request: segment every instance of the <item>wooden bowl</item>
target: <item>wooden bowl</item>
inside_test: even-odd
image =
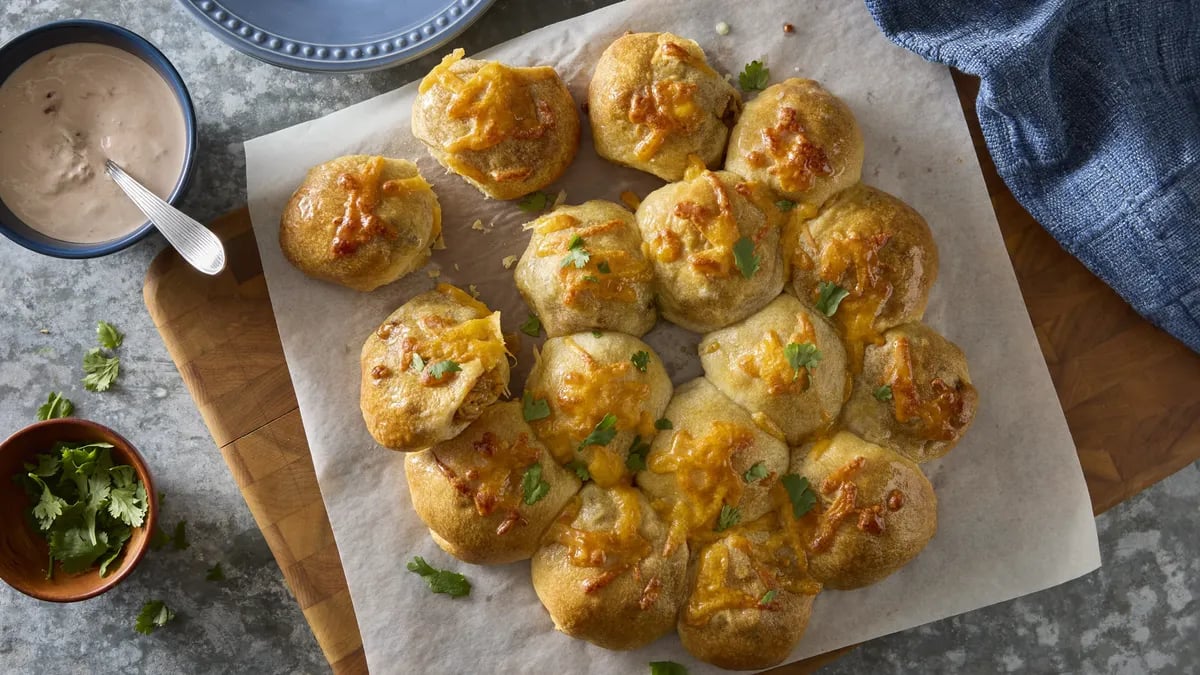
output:
[[[0,445],[0,579],[19,591],[37,599],[54,602],[74,602],[94,597],[114,587],[130,574],[145,554],[157,517],[157,495],[145,460],[127,440],[109,428],[91,421],[74,418],[59,418],[35,423],[15,433]],[[24,490],[12,480],[11,476],[24,471],[23,463],[33,461],[36,454],[48,452],[58,441],[77,442],[106,442],[111,444],[114,465],[131,465],[147,491],[147,514],[143,526],[134,529],[117,566],[104,578],[99,577],[98,566],[82,573],[70,575],[57,568],[51,580],[46,578],[49,551],[47,541],[31,524],[27,514],[32,505]]]

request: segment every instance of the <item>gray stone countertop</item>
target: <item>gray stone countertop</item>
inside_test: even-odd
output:
[[[300,673],[329,671],[324,659],[143,305],[141,287],[148,264],[165,244],[157,235],[121,253],[98,260],[66,261],[40,257],[4,240],[0,246],[0,436],[10,434],[33,420],[35,409],[50,390],[64,391],[77,405],[77,415],[107,423],[128,436],[148,456],[165,501],[162,513],[166,526],[187,519],[191,548],[152,552],[128,581],[102,597],[69,606],[41,603],[0,585],[0,673]],[[831,673],[982,672],[1163,673],[1200,672],[1200,538],[1195,536],[1200,492],[1200,468],[1194,464],[1098,519],[1104,569],[1051,590],[870,642],[826,669]],[[386,72],[340,76],[305,74],[277,69],[238,53],[205,31],[172,0],[1,0],[0,43],[49,20],[95,17],[131,28],[161,47],[185,77],[196,105],[200,139],[199,170],[184,208],[202,221],[245,203],[243,140],[321,115],[414,80],[434,65],[437,55]],[[471,53],[536,28],[610,3],[585,0],[499,0],[484,18],[456,41]],[[120,384],[105,394],[85,392],[80,383],[82,353],[94,343],[94,323],[103,318],[126,332]],[[144,601],[162,598],[179,613],[176,621],[149,637],[133,632],[134,618]],[[220,584],[205,581],[205,570],[220,561],[229,579]]]

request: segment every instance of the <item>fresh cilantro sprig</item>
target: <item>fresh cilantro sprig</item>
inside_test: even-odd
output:
[[[789,212],[793,210],[796,206],[796,202],[790,200],[782,199],[775,202],[775,204],[780,212]]]
[[[47,401],[37,409],[37,420],[44,420],[68,417],[72,415],[74,411],[74,405],[72,401],[66,398],[57,392],[51,392],[48,397]]]
[[[524,212],[533,213],[544,211],[548,203],[548,195],[541,191],[537,191],[524,196],[518,203],[518,208]]]
[[[456,373],[461,371],[461,366],[456,362],[452,360],[443,360],[432,365],[429,369],[429,376],[434,380],[440,380],[452,373]]]
[[[217,582],[225,581],[226,577],[220,562],[216,562],[207,572],[205,577],[206,581]]]
[[[164,626],[175,618],[175,613],[162,600],[152,600],[145,603],[136,619],[135,630],[139,633],[146,635],[152,634],[159,628]]]
[[[545,399],[534,399],[532,393],[525,391],[522,398],[523,410],[523,416],[526,421],[535,421],[549,417],[551,413],[548,403]]]
[[[471,583],[461,574],[446,570],[441,570],[431,567],[421,556],[415,556],[407,565],[407,569],[425,579],[431,591],[437,594],[446,594],[453,598],[463,597],[470,593]]]
[[[587,447],[592,445],[603,446],[611,442],[616,435],[617,431],[615,427],[617,420],[616,416],[611,413],[606,413],[602,419],[595,426],[592,432],[586,437],[583,440],[577,448],[581,451]]]
[[[631,360],[633,364],[639,371],[644,373],[647,372],[647,368],[650,360],[650,355],[647,351],[639,350],[632,355]]]
[[[579,235],[574,235],[568,245],[568,252],[564,257],[559,268],[565,268],[571,265],[578,269],[582,269],[590,259],[590,254],[585,247],[585,240]]]
[[[801,368],[806,368],[810,374],[815,369],[822,358],[820,350],[812,343],[793,343],[786,344],[784,351],[787,361],[794,371],[794,380],[798,377]]]
[[[761,61],[755,60],[747,64],[739,75],[739,84],[743,91],[752,91],[765,89],[769,81],[770,71]]]
[[[761,256],[755,254],[755,244],[751,238],[743,236],[734,243],[733,249],[735,264],[746,280],[752,277],[760,267],[760,262]]]
[[[539,337],[542,326],[539,318],[530,312],[526,321],[519,327],[520,331],[530,336],[535,338]]]
[[[892,386],[885,384],[874,390],[873,395],[879,402],[888,402],[892,400],[893,397]]]
[[[794,474],[786,474],[780,478],[780,482],[785,490],[792,505],[794,517],[799,518],[809,512],[816,504],[816,494],[812,489],[807,478]]]
[[[636,435],[631,445],[626,461],[626,466],[629,471],[634,472],[642,471],[646,469],[646,458],[651,448],[650,444],[642,439],[640,435]]]
[[[817,309],[827,316],[832,317],[836,312],[841,302],[849,295],[849,291],[837,284],[827,281],[821,281],[818,285],[818,297],[816,305]]]
[[[98,321],[96,330],[98,342],[103,347],[114,350],[122,345],[123,341],[124,335],[110,323],[103,321]]]
[[[649,663],[650,671],[650,675],[688,675],[688,669],[681,664],[671,661],[656,661]]]
[[[759,608],[766,608],[774,602],[778,593],[777,589],[770,589],[763,595],[758,604]]]
[[[655,421],[654,425],[656,429],[661,430],[669,430],[673,428],[673,424],[671,420],[665,417],[659,419]]]
[[[611,267],[607,261],[602,261],[597,264],[597,268],[600,273],[605,274],[611,274]]]
[[[577,458],[566,464],[566,468],[571,469],[581,481],[587,481],[591,478],[588,466],[583,460]]]
[[[524,496],[524,502],[527,506],[535,504],[541,500],[549,493],[551,486],[543,477],[543,470],[540,462],[532,465],[526,470],[522,478],[522,489]]]
[[[187,520],[180,520],[177,524],[171,539],[171,543],[174,549],[179,550],[185,550],[191,547],[188,539],[186,530]]]
[[[744,482],[751,483],[764,479],[770,474],[764,462],[758,462],[751,466],[743,475]]]
[[[738,524],[741,519],[741,513],[739,508],[727,504],[723,504],[720,511],[714,531],[721,532],[726,530]]]
[[[106,356],[100,347],[87,350],[83,359],[83,368],[85,375],[82,381],[85,388],[90,391],[101,392],[109,390],[119,374],[120,362],[119,357],[113,356]]]

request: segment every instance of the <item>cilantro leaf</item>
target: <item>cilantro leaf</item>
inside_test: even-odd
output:
[[[53,493],[37,473],[27,473],[28,477],[43,489],[37,504],[35,504],[32,510],[33,515],[42,531],[46,531],[50,529],[57,518],[62,515],[63,509],[67,506],[67,502]]]
[[[609,263],[606,261],[600,261],[597,266],[598,271],[603,274],[607,274],[611,273],[611,269]]]
[[[749,237],[743,236],[734,243],[733,250],[736,266],[742,274],[744,278],[748,279],[752,277],[760,267],[760,256],[755,254],[755,244]]]
[[[582,481],[586,481],[590,480],[590,473],[587,464],[580,459],[575,459],[566,464],[566,468],[573,470],[577,476]]]
[[[92,391],[103,392],[108,390],[116,379],[119,373],[119,357],[109,357],[104,355],[100,348],[93,348],[86,352],[83,361],[83,368],[85,375],[83,382],[85,389]]]
[[[70,416],[74,410],[74,406],[72,402],[57,392],[51,392],[48,397],[47,402],[41,405],[37,410],[37,420],[43,420],[61,418]]]
[[[818,299],[816,304],[816,308],[828,317],[832,317],[836,312],[840,304],[849,294],[847,290],[836,284],[826,281],[821,281],[818,286]]]
[[[650,675],[688,675],[687,668],[678,663],[671,661],[656,661],[649,663],[650,669]]]
[[[615,436],[617,432],[615,428],[617,420],[616,416],[611,413],[606,413],[600,422],[596,424],[593,430],[579,445],[578,450],[582,450],[586,447],[593,445],[603,446],[608,444]]]
[[[641,372],[647,372],[650,357],[649,353],[643,350],[639,350],[632,355],[631,360],[635,367]]]
[[[669,430],[673,428],[673,424],[671,420],[664,417],[659,419],[655,421],[654,425],[656,429],[661,430]]]
[[[416,556],[407,565],[408,570],[417,574],[424,578],[432,591],[436,593],[449,595],[453,598],[462,597],[468,595],[471,589],[471,584],[463,575],[446,570],[439,570],[430,566],[421,556]]]
[[[542,211],[546,208],[548,201],[548,196],[543,192],[539,191],[535,191],[523,197],[518,203],[518,208],[525,212],[533,213]]]
[[[790,343],[785,346],[785,355],[789,364],[794,370],[794,379],[798,376],[801,368],[805,368],[811,373],[817,366],[822,357],[821,353],[813,343]]]
[[[874,398],[881,402],[887,402],[892,400],[893,394],[891,386],[885,384],[876,389],[873,393]]]
[[[751,483],[766,478],[769,474],[769,473],[764,462],[758,462],[751,466],[743,475],[744,482]]]
[[[560,268],[565,268],[571,265],[578,269],[582,269],[590,259],[590,254],[584,247],[584,239],[579,235],[574,235],[570,241],[568,247],[568,252],[560,264]]]
[[[626,467],[632,472],[642,471],[646,469],[646,457],[651,447],[649,443],[642,440],[641,435],[636,435],[632,443],[626,461]]]
[[[741,515],[740,510],[736,507],[731,506],[727,504],[723,504],[720,511],[714,531],[721,532],[740,523]]]
[[[99,576],[103,578],[108,575],[110,567],[122,553],[125,544],[131,536],[132,532],[130,528],[126,527],[118,530],[114,530],[109,540],[107,553],[101,559],[99,566]]]
[[[49,453],[37,454],[37,464],[27,463],[24,464],[24,468],[28,471],[40,477],[50,477],[59,472],[61,463],[59,457]]]
[[[532,505],[543,499],[550,492],[551,486],[543,477],[542,472],[543,472],[540,462],[532,465],[526,470],[522,478],[522,490],[524,494],[524,503],[527,505]]]
[[[49,539],[49,547],[52,558],[61,562],[63,570],[69,574],[75,574],[88,569],[109,549],[107,532],[90,532],[86,527],[73,527],[64,529],[56,529],[51,532]]]
[[[603,333],[602,332],[597,330],[593,330],[591,333],[594,338],[598,338],[602,337]]]
[[[752,91],[765,89],[769,81],[770,71],[762,62],[755,60],[745,66],[743,71],[739,75],[739,85],[745,91]]]
[[[124,335],[111,324],[104,321],[98,321],[96,330],[98,341],[100,345],[111,350],[120,347],[123,341]]]
[[[447,375],[451,373],[456,373],[461,371],[460,365],[456,362],[452,360],[445,360],[436,363],[431,366],[429,370],[430,377],[436,380],[440,380]]]
[[[181,520],[176,526],[171,541],[174,549],[179,550],[185,550],[190,547],[190,543],[187,538],[186,531],[187,520]]]
[[[599,281],[598,277],[591,275],[586,275],[582,277],[584,282],[594,283],[598,283]]]
[[[809,512],[816,505],[816,494],[812,489],[807,478],[794,474],[785,474],[780,480],[792,504],[794,517],[798,518]]]
[[[160,600],[147,601],[136,618],[135,631],[145,635],[149,635],[175,618],[175,613]]]
[[[775,601],[778,593],[777,589],[770,589],[763,595],[758,604],[759,608],[765,608]]]
[[[206,581],[218,582],[223,581],[226,579],[221,563],[217,562],[207,571],[205,577]]]
[[[530,336],[535,338],[539,337],[542,326],[539,318],[535,315],[530,313],[527,320],[519,327],[520,331]]]
[[[150,539],[149,545],[152,550],[157,551],[167,546],[171,541],[171,537],[157,525],[156,525]]]
[[[419,353],[413,352],[409,367],[415,372],[419,374],[423,372],[426,366],[426,363]]]
[[[788,212],[794,209],[796,205],[796,202],[790,200],[782,199],[775,202],[775,204],[781,212]]]
[[[534,399],[531,393],[527,391],[523,394],[523,416],[526,421],[535,421],[549,417],[551,413],[548,403],[545,399]]]
[[[114,488],[109,491],[108,511],[109,515],[131,527],[140,527],[144,522],[147,509],[143,487],[141,496],[139,497],[138,488],[128,486],[126,487]]]

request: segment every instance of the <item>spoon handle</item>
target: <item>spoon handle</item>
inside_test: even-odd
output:
[[[197,270],[209,275],[216,275],[224,269],[226,261],[225,251],[218,237],[197,221],[167,203],[127,174],[121,167],[111,160],[106,160],[105,168],[108,175],[155,226],[182,257]]]

